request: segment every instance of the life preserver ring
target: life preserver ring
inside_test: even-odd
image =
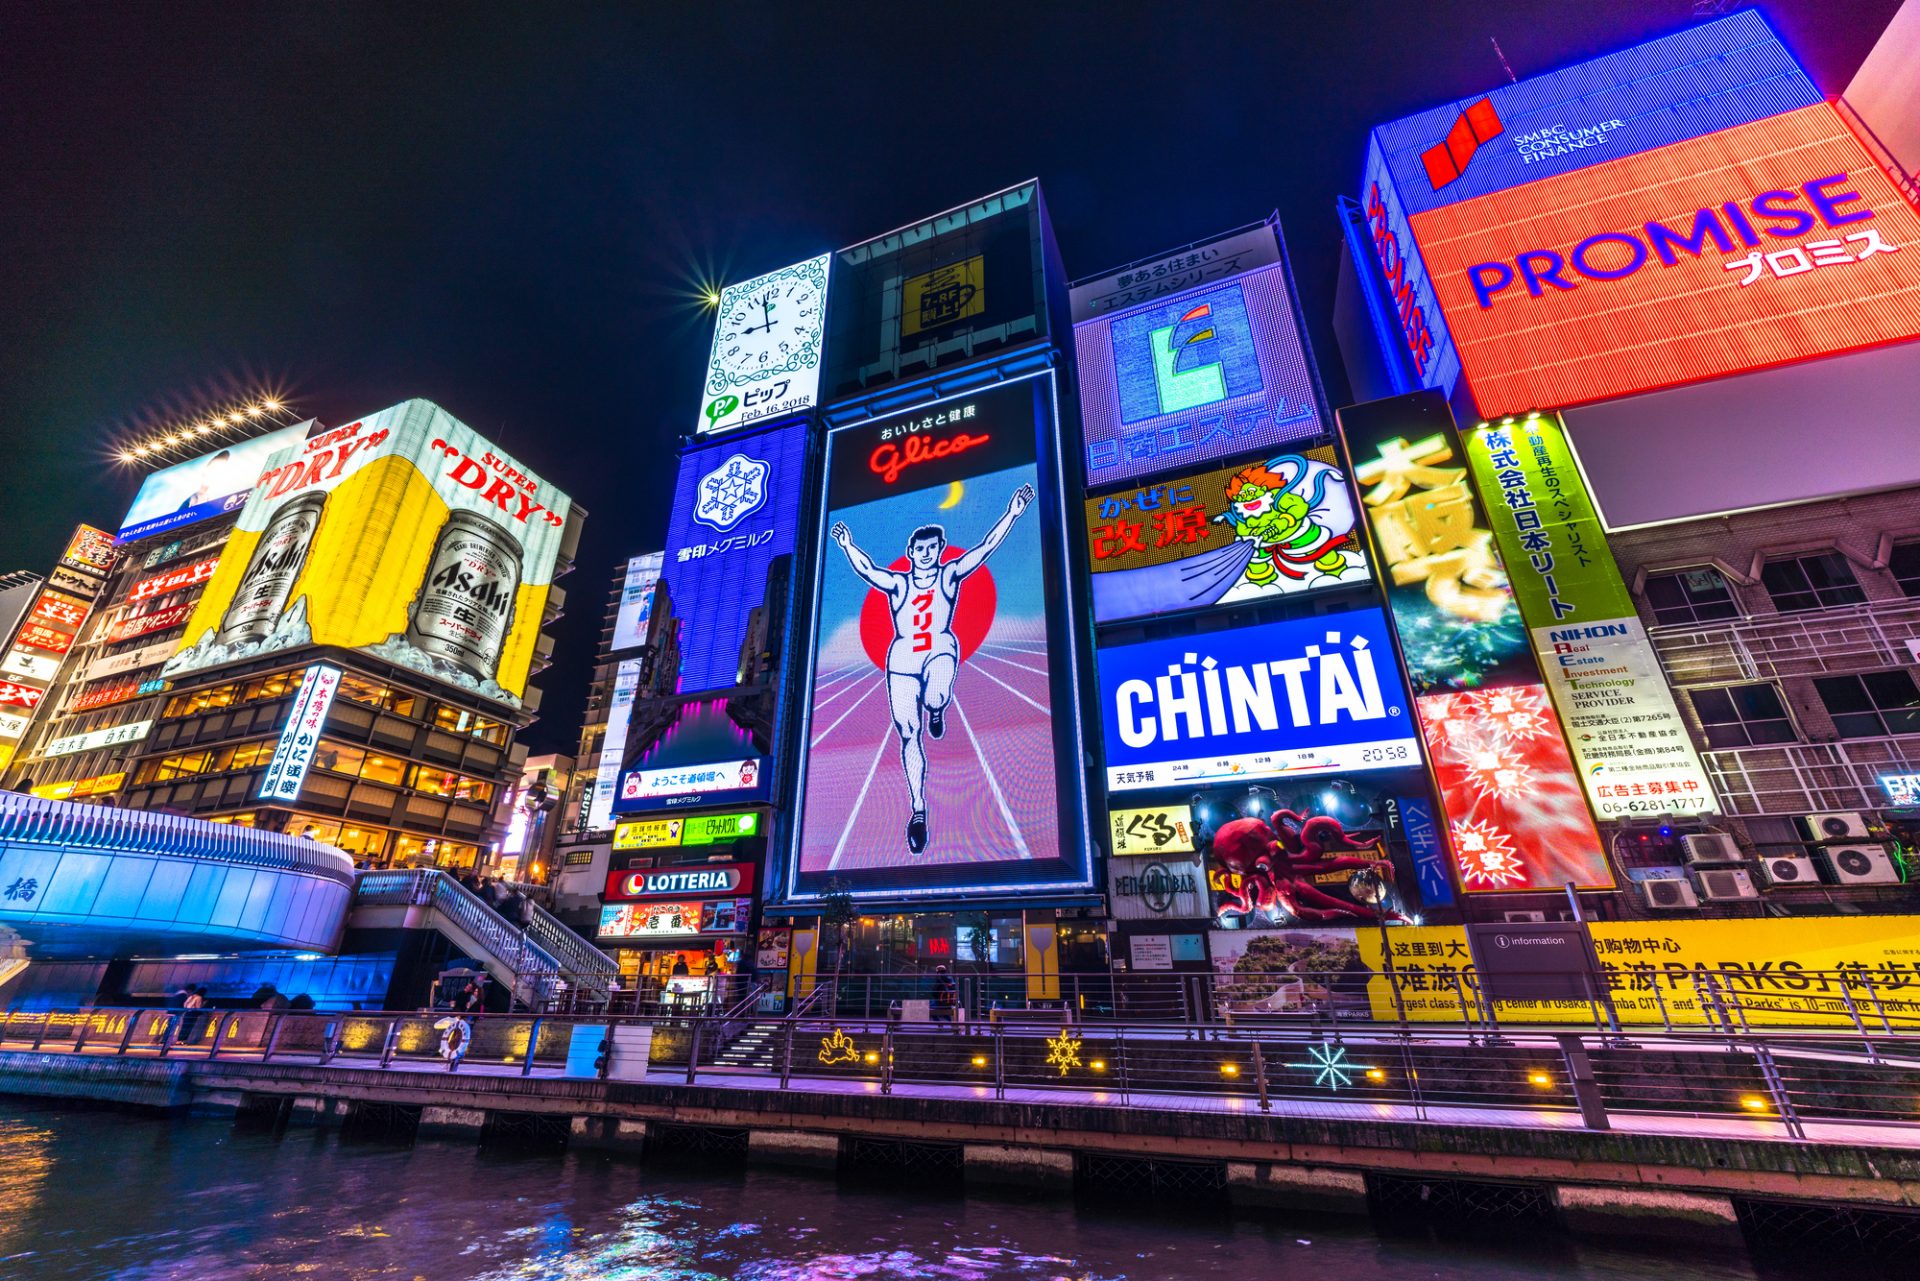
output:
[[[450,1061],[463,1057],[470,1044],[472,1032],[471,1025],[467,1020],[458,1017],[441,1020],[438,1025],[443,1029],[439,1049],[440,1056]]]

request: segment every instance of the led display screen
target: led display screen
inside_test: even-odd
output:
[[[1332,448],[1323,447],[1108,494],[1085,502],[1085,525],[1095,621],[1104,622],[1212,607],[1252,603],[1369,580],[1362,534],[1355,529],[1355,503]]]
[[[271,456],[300,442],[309,428],[303,423],[224,446],[185,462],[148,474],[122,522],[117,538],[122,544],[241,509]]]
[[[261,475],[189,623],[182,649],[162,669],[168,678],[310,644],[365,650],[373,656],[509,706],[520,707],[570,509],[570,499],[432,402],[413,399],[275,453]]]
[[[111,569],[115,554],[114,537],[105,531],[85,524],[77,526],[66,551],[61,558],[60,566],[96,578],[104,576]]]
[[[1821,104],[1413,216],[1412,225],[1481,415],[1492,418],[1546,405],[1573,405],[1920,337],[1920,213],[1897,191],[1832,105]]]
[[[1398,334],[1414,373],[1423,386],[1438,388],[1450,396],[1460,376],[1459,354],[1449,334],[1441,307],[1376,137],[1370,142],[1360,201],[1369,243],[1384,291],[1387,329]],[[1368,270],[1367,263],[1355,262],[1356,271]]]
[[[828,376],[822,399],[829,402],[855,396],[902,379],[975,360],[1046,336],[1046,219],[1038,183],[1028,182],[839,252],[833,269]]]
[[[715,334],[707,366],[697,434],[711,434],[796,415],[816,404],[822,357],[830,253],[723,289],[717,306]]]
[[[1748,11],[1423,111],[1375,129],[1373,142],[1383,149],[1395,185],[1410,212],[1418,213],[1712,133],[1820,102],[1822,96],[1756,11]]]
[[[1378,609],[1365,609],[1102,649],[1098,659],[1106,742],[1107,783],[1110,792],[1405,766],[1418,762],[1418,746],[1405,688],[1400,682],[1385,618]]]
[[[764,748],[756,743],[751,733],[730,717],[725,698],[691,699],[674,706],[668,718],[643,740],[630,741],[612,810],[620,814],[695,806],[725,805],[765,799],[769,782]]]
[[[1473,488],[1446,398],[1434,390],[1341,409],[1338,418],[1394,624],[1431,768],[1440,789],[1456,876],[1465,891],[1611,887],[1614,883],[1553,707],[1548,699],[1500,554]]]
[[[1082,823],[1074,702],[1056,702],[1055,689],[1073,689],[1077,654],[1065,625],[1065,497],[1058,487],[1053,378],[1043,373],[838,429],[830,433],[801,779],[802,811],[791,895],[815,898],[835,879],[862,893],[917,897],[994,889],[1087,887],[1086,853],[1071,832]]]
[[[598,933],[601,937],[622,939],[744,932],[749,927],[752,899],[723,899],[609,904],[603,907]]]
[[[664,553],[655,552],[628,559],[609,649],[616,651],[639,647],[647,641],[655,588],[660,580],[664,564]]]
[[[631,713],[644,660],[631,658],[618,664],[609,704],[607,725],[603,738],[588,809],[588,830],[603,832],[612,821],[612,808],[623,760]]]
[[[1075,325],[1087,484],[1098,485],[1317,436],[1326,430],[1285,262]]]
[[[1712,787],[1616,563],[1557,415],[1534,415],[1464,433],[1465,455],[1480,493],[1496,498],[1485,507],[1549,693],[1567,729],[1574,763],[1594,813],[1603,820],[1671,814],[1698,815],[1717,811]]]
[[[679,694],[734,688],[739,678],[742,650],[754,609],[785,609],[785,599],[769,600],[770,571],[776,558],[792,553],[802,488],[807,429],[802,421],[757,434],[727,438],[682,454],[662,574],[668,590],[680,655]]]

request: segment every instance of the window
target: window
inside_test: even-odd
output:
[[[260,701],[284,696],[295,691],[304,675],[304,671],[278,673],[248,682],[239,699],[244,702]]]
[[[507,727],[502,723],[482,718],[469,711],[443,704],[435,704],[433,721],[437,727],[450,733],[475,737],[494,744],[504,745],[507,735]]]
[[[1771,561],[1762,569],[1762,580],[1777,609],[1783,613],[1863,603],[1866,598],[1846,558],[1837,552],[1825,552]]]
[[[1706,622],[1739,617],[1739,608],[1724,577],[1715,569],[1707,567],[1649,576],[1645,583],[1644,594],[1654,613],[1656,624],[1682,624]]]
[[[1920,734],[1920,691],[1911,675],[1903,669],[1856,675],[1816,678],[1814,684],[1840,735],[1845,738],[1878,737],[1900,734]]]
[[[1767,683],[1690,691],[1690,697],[1704,729],[1709,748],[1726,749],[1796,741],[1794,727],[1775,687]]]
[[[1920,597],[1920,540],[1894,544],[1889,557],[1889,569],[1904,595],[1911,598]]]
[[[395,757],[369,754],[360,772],[361,779],[396,785],[401,783],[405,774],[405,762]]]
[[[296,813],[289,817],[285,830],[289,835],[308,838],[334,846],[356,857],[377,860],[385,851],[390,833],[384,829],[365,827],[309,815]]]
[[[269,763],[275,751],[276,743],[271,740],[264,740],[260,742],[246,745],[234,749],[232,757],[227,766],[229,770],[239,770]]]
[[[169,701],[163,714],[163,718],[180,718],[216,708],[229,706],[234,700],[238,687],[234,685],[225,685],[176,696]]]
[[[313,767],[325,771],[358,777],[363,766],[366,754],[363,749],[342,744],[323,738],[314,750]]]
[[[490,803],[493,795],[492,784],[429,766],[418,766],[413,769],[410,786],[421,792],[436,796],[448,796],[463,800]]]

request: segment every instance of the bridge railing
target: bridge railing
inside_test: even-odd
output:
[[[188,856],[306,873],[347,884],[353,881],[352,859],[344,852],[318,842],[236,824],[221,824],[183,816],[53,800],[14,793],[0,793],[0,842],[25,842],[137,853]]]
[[[767,1090],[863,1089],[886,1093],[1023,1100],[1051,1096],[1085,1105],[1173,1110],[1290,1111],[1391,1121],[1609,1128],[1631,1116],[1636,1126],[1733,1137],[1835,1138],[1857,1133],[1834,1126],[1875,1126],[1873,1141],[1920,1147],[1920,1035],[1900,1031],[1868,1042],[1848,1032],[1801,1032],[1779,1035],[1676,1030],[1629,1039],[1593,1030],[1501,1031],[1479,1028],[1218,1027],[1199,1038],[1162,1023],[1072,1024],[1006,1016],[985,1024],[840,1017],[815,1006],[772,1022],[772,1036],[758,1059],[717,1062],[712,1051],[728,1036],[729,1014],[658,1019],[491,1015],[100,1008],[16,1013],[0,1018],[0,1052],[287,1064],[401,1073],[426,1071],[629,1079]]]

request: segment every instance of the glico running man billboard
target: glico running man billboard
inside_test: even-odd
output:
[[[1099,316],[1074,326],[1088,485],[1099,485],[1321,435],[1326,429],[1284,259],[1278,263],[1132,308]]]
[[[1332,449],[1323,447],[1120,491],[1085,501],[1085,524],[1095,621],[1105,622],[1257,601],[1369,581],[1363,534],[1355,529],[1355,503]]]
[[[966,393],[904,413],[841,427],[829,435],[809,702],[803,724],[802,807],[790,897],[816,899],[835,878],[860,894],[911,897],[1089,887],[1079,753],[1077,650],[1066,621],[1065,500],[1059,485],[1053,376],[1042,374]]]
[[[1372,608],[1103,649],[1098,656],[1106,739],[1108,792],[1403,767],[1419,763],[1417,732],[1382,612]]]
[[[182,647],[162,669],[168,678],[310,644],[355,649],[514,708],[520,706],[570,508],[569,498],[430,401],[410,400],[275,453],[253,490],[223,556],[189,620]]]
[[[784,601],[769,601],[769,571],[777,558],[792,553],[802,491],[807,423],[798,421],[768,431],[728,437],[682,454],[662,571],[681,658],[677,693],[690,694],[733,688],[738,681],[742,650],[754,609],[784,608]]]

